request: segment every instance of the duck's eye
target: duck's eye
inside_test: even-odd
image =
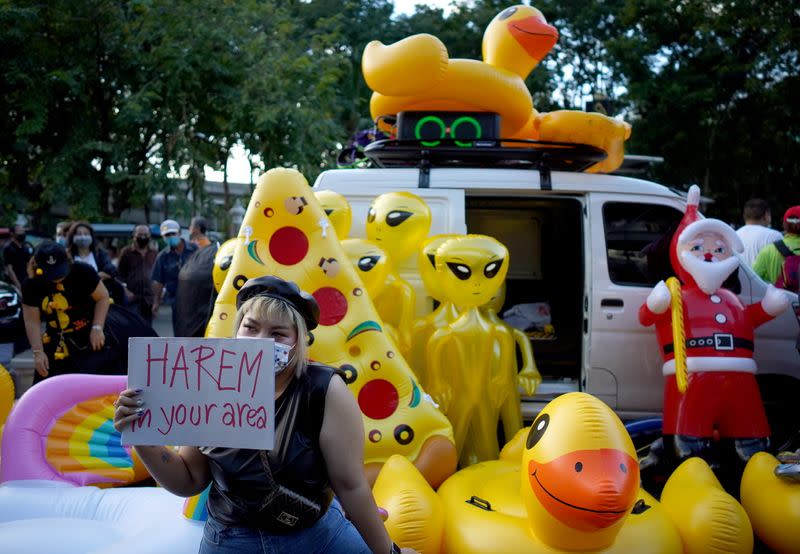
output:
[[[394,210],[388,213],[386,218],[386,222],[390,227],[394,227],[399,225],[413,215],[413,213],[408,211],[398,210]]]
[[[537,444],[544,434],[549,424],[550,419],[549,414],[543,413],[535,420],[529,432],[526,443],[526,448],[530,449]]]
[[[368,211],[367,218],[367,222],[371,223],[375,221],[376,216],[376,212],[374,208],[370,207]]]
[[[517,7],[512,7],[505,10],[499,15],[498,19],[500,20],[504,20],[510,18],[517,11]]]
[[[485,277],[490,279],[494,277],[498,273],[502,266],[503,262],[502,259],[491,262],[484,267],[484,273]]]
[[[231,255],[229,256],[225,256],[222,260],[219,266],[221,270],[225,271],[229,268],[232,262],[232,260],[233,256]]]
[[[363,272],[367,272],[374,268],[377,264],[380,259],[380,256],[364,256],[359,259],[357,264],[359,269]]]
[[[429,261],[433,268],[435,268],[436,267],[435,256],[434,254],[427,254],[427,257]]]
[[[451,271],[458,279],[463,280],[468,280],[471,276],[471,271],[469,267],[463,264],[455,263],[448,262],[447,265]]]

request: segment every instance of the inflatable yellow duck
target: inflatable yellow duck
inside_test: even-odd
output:
[[[443,530],[438,516],[439,511],[424,480],[414,477],[410,464],[386,463],[374,488],[375,499],[390,512],[387,529],[395,542],[427,552],[434,551],[466,553],[574,552],[681,553],[681,539],[674,525],[656,500],[640,488],[635,451],[630,438],[616,415],[601,401],[584,393],[569,393],[549,402],[531,427],[520,432],[504,447],[499,460],[480,463],[457,472],[440,487],[438,494],[444,516]]]
[[[370,108],[373,119],[406,111],[429,111],[434,110],[492,112],[499,114],[501,138],[509,139],[528,139],[586,144],[600,148],[608,154],[606,159],[586,170],[590,172],[610,172],[623,162],[624,144],[631,132],[630,125],[602,114],[568,110],[540,114],[535,110],[525,79],[554,46],[558,38],[558,31],[547,23],[541,11],[529,5],[516,5],[503,10],[488,25],[483,36],[482,51],[483,61],[464,59],[450,59],[445,45],[437,38],[428,34],[413,35],[388,46],[374,40],[366,46],[362,59],[362,71],[367,83],[373,91]]]
[[[616,415],[600,400],[584,393],[569,393],[556,398],[543,409],[528,431],[519,434],[506,446],[500,460],[478,464],[457,472],[442,485],[438,492],[444,506],[446,517],[442,550],[449,552],[555,552],[580,551],[623,552],[681,552],[680,538],[674,526],[653,497],[639,488],[638,466],[632,441]]]
[[[340,241],[346,239],[349,235],[352,223],[352,211],[349,203],[343,195],[337,192],[329,190],[315,190],[314,194],[328,217]]]
[[[779,553],[800,553],[800,483],[780,478],[774,472],[780,461],[767,452],[758,452],[748,461],[743,474],[741,484],[741,502],[749,517],[756,534],[769,548]]]
[[[559,37],[556,29],[548,24],[540,11],[530,6],[519,5],[505,9],[490,22],[483,36],[483,61],[464,59],[450,59],[445,45],[437,38],[428,34],[414,35],[388,46],[374,40],[366,46],[362,59],[362,70],[367,83],[373,91],[370,106],[372,117],[414,110],[482,111],[501,114],[501,135],[507,139],[522,134],[530,134],[535,113],[530,93],[525,84],[525,79],[553,47]]]
[[[753,552],[753,534],[751,524],[745,511],[738,501],[726,492],[706,462],[700,458],[694,457],[686,460],[671,474],[661,494],[661,505],[675,523],[681,536],[685,552],[696,554],[714,552],[739,553],[743,554]]]
[[[11,376],[4,366],[0,363],[0,437],[1,439],[4,424],[9,414],[14,403],[15,392],[15,388],[13,380]]]
[[[366,237],[386,252],[389,273],[382,293],[372,299],[384,323],[391,325],[396,329],[399,341],[398,346],[403,354],[407,356],[410,346],[410,336],[415,313],[416,295],[412,286],[399,273],[400,265],[415,252],[429,232],[431,223],[431,212],[426,203],[417,195],[407,192],[391,192],[382,194],[374,199],[368,211],[366,222]]]
[[[381,321],[354,267],[349,263],[329,220],[303,176],[292,169],[272,169],[262,176],[253,193],[235,244],[235,249],[207,329],[207,337],[230,337],[233,332],[236,293],[250,277],[273,274],[292,281],[314,296],[320,307],[320,325],[314,332],[314,341],[310,348],[310,356],[317,360],[343,369],[349,386],[362,412],[365,431],[365,471],[372,483],[384,461],[393,454],[401,454],[409,458],[432,485],[437,486],[455,470],[456,460],[451,425],[424,393],[394,343],[383,331]]]

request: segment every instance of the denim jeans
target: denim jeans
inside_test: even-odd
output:
[[[260,553],[267,554],[290,553],[307,554],[311,553],[342,554],[371,554],[369,549],[352,523],[346,519],[338,500],[334,499],[326,513],[316,524],[307,529],[284,535],[270,534],[256,528],[228,526],[213,519],[210,515],[204,527],[203,538],[199,550],[199,554],[237,554]]]

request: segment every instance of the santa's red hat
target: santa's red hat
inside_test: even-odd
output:
[[[687,205],[684,216],[678,226],[672,238],[670,246],[670,259],[673,269],[680,280],[685,284],[694,283],[693,279],[683,267],[679,260],[678,247],[678,239],[682,232],[691,224],[702,219],[698,211],[700,195],[700,190],[698,186],[692,185],[689,190],[687,196]]]

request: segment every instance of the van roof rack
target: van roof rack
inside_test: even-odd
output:
[[[441,139],[434,141],[414,139],[388,139],[374,142],[366,146],[364,153],[376,166],[384,168],[420,168],[420,188],[429,188],[429,169],[436,167],[483,167],[539,170],[542,190],[551,190],[550,171],[565,171],[580,172],[605,159],[608,155],[601,149],[593,146],[582,144],[516,139],[471,140]]]

